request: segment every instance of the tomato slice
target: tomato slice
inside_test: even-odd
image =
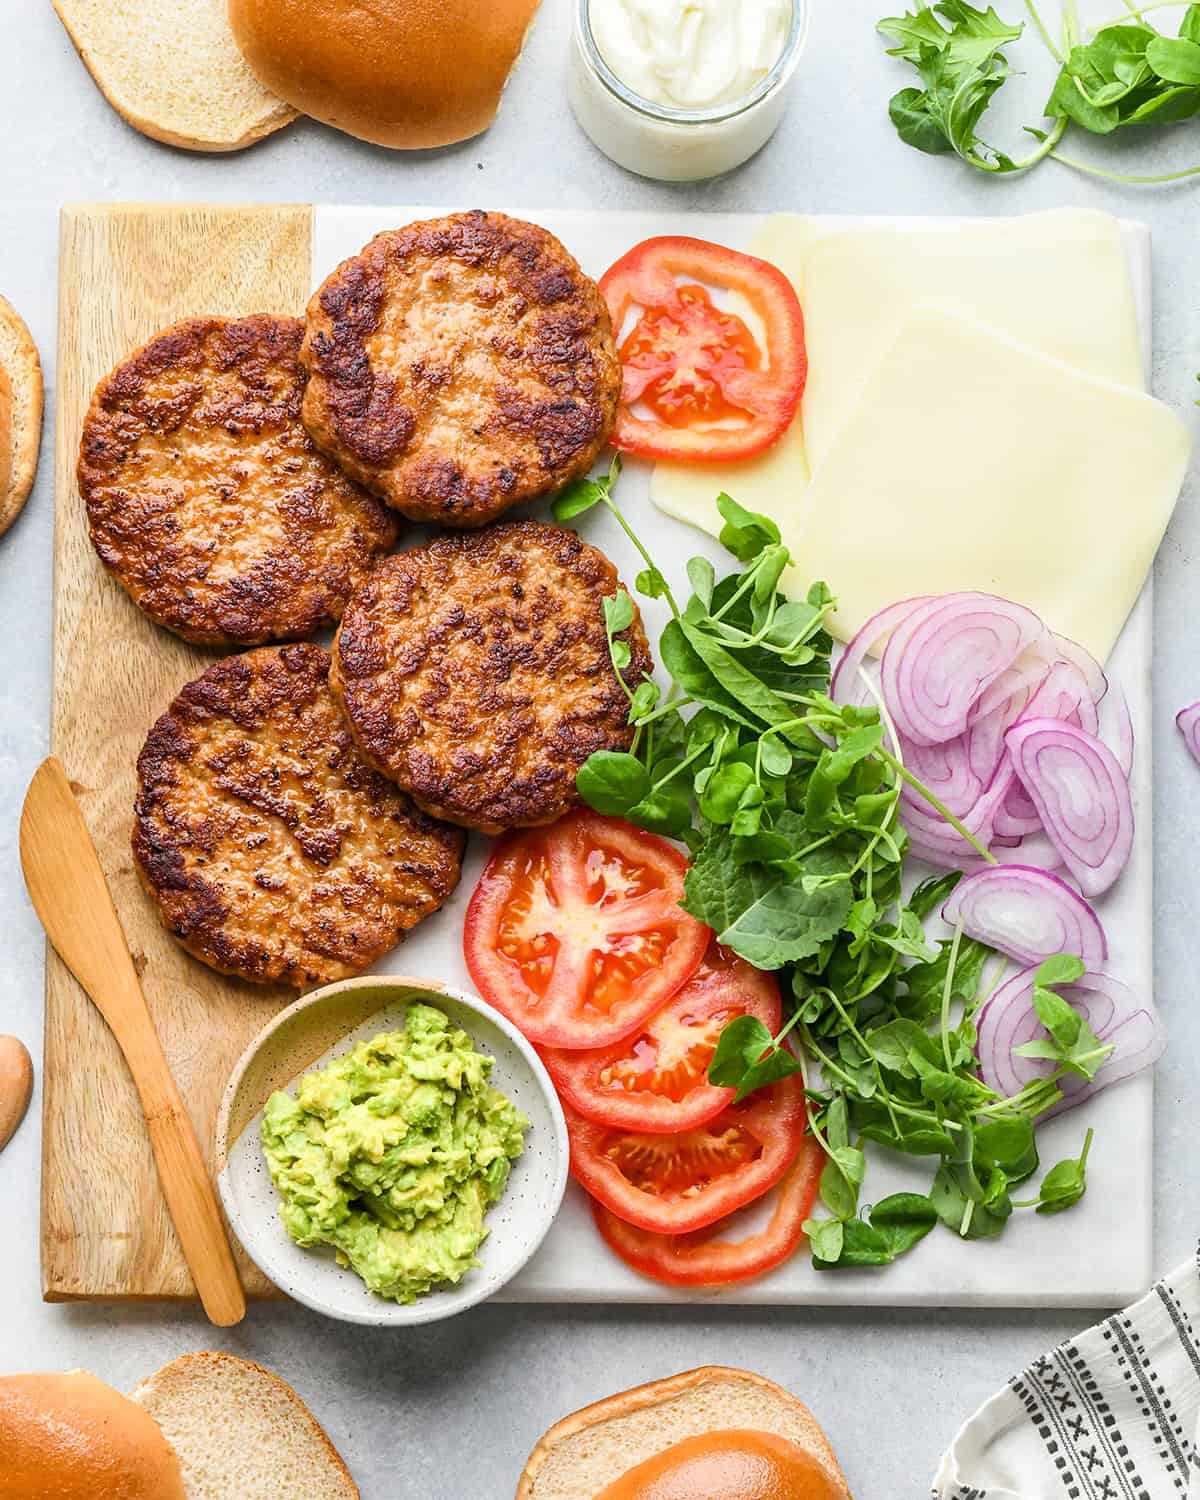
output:
[[[562,1049],[590,1049],[612,1045],[645,1024],[696,973],[710,940],[710,931],[680,907],[688,861],[670,843],[616,819],[581,810],[548,827],[520,831],[499,842],[470,901],[464,928],[465,960],[479,992],[538,1045]]]
[[[779,269],[763,260],[700,239],[665,235],[638,244],[611,267],[599,283],[619,337],[630,309],[641,308],[640,316],[621,348],[624,378],[621,405],[612,442],[620,449],[651,458],[701,462],[727,461],[751,457],[776,444],[794,420],[808,376],[803,311],[792,285]],[[716,307],[705,285],[739,293],[759,317],[767,339],[766,357],[741,317]],[[633,409],[644,401],[654,416],[639,416]]]
[[[668,1134],[693,1129],[713,1119],[732,1103],[734,1090],[714,1087],[707,1082],[707,1071],[725,1023],[739,1015],[753,1015],[774,1035],[781,1023],[781,1002],[776,982],[713,941],[693,978],[659,1011],[626,1039],[609,1047],[586,1051],[543,1050],[542,1057],[565,1103],[586,1119],[617,1129]]]
[[[776,1196],[772,1215],[766,1228],[739,1239],[726,1237],[734,1222],[728,1219],[686,1236],[655,1234],[628,1224],[598,1202],[592,1205],[598,1230],[611,1249],[640,1274],[677,1286],[707,1287],[729,1285],[757,1278],[788,1260],[804,1240],[803,1226],[814,1206],[825,1154],[811,1135],[805,1139],[798,1157],[774,1191]]]
[[[681,1234],[701,1229],[762,1195],[784,1176],[800,1148],[806,1125],[803,1084],[794,1075],[732,1106],[707,1124],[670,1135],[614,1130],[590,1121],[567,1109],[572,1173],[591,1196],[628,1223],[661,1234]]]

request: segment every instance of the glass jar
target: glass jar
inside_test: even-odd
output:
[[[689,181],[712,177],[736,168],[761,149],[777,128],[786,107],[787,89],[800,60],[808,30],[808,0],[792,0],[790,24],[782,52],[768,73],[745,97],[707,109],[679,109],[644,98],[624,83],[614,72],[600,52],[593,33],[590,14],[592,0],[577,0],[568,85],[571,106],[580,125],[598,148],[624,168],[643,176],[666,181]]]

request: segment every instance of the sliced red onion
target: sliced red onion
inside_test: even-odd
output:
[[[1099,704],[1107,695],[1109,688],[1108,679],[1102,667],[1084,647],[1066,637],[1053,634],[1052,639],[1057,657],[1070,663],[1081,673],[1088,685],[1089,693],[1094,703]]]
[[[881,648],[894,629],[918,606],[929,602],[930,596],[917,596],[889,606],[873,615],[849,643],[841,655],[831,680],[830,696],[836,703],[864,706],[870,699],[858,669],[877,646]]]
[[[939,868],[960,868],[979,857],[975,848],[918,793],[912,792],[912,799],[904,801],[902,816],[914,855]],[[1006,757],[992,784],[960,820],[984,848],[989,847],[993,839],[993,823],[998,809],[1014,781],[1015,774],[1010,760]]]
[[[918,746],[901,737],[901,753],[906,767],[957,816],[967,813],[979,800],[993,778],[995,767],[989,767],[985,779],[977,775],[971,765],[967,738],[963,737],[935,746]],[[930,804],[916,789],[904,782],[901,791],[901,799],[905,806],[913,806],[928,813],[932,811]]]
[[[1008,716],[1008,722],[1013,722],[1048,675],[1053,664],[1046,656],[1040,642],[1002,672],[985,692],[974,702],[968,720],[973,724],[997,714]]]
[[[1005,738],[1018,777],[1035,805],[1044,828],[1086,896],[1097,896],[1109,888],[1127,865],[1133,846],[1134,818],[1128,782],[1112,751],[1096,737],[1071,724],[1049,718],[1025,719],[1009,730]]]
[[[1065,1098],[1039,1118],[1046,1119],[1084,1102],[1105,1087],[1128,1078],[1152,1065],[1164,1050],[1165,1038],[1154,1006],[1140,1000],[1128,986],[1106,974],[1090,972],[1076,983],[1057,987],[1057,992],[1078,1009],[1101,1041],[1116,1048],[1091,1081],[1070,1074],[1059,1082]],[[978,1020],[977,1053],[982,1081],[1002,1096],[1011,1097],[1036,1078],[1049,1076],[1055,1069],[1051,1061],[1018,1056],[1013,1049],[1046,1035],[1032,1003],[1036,967],[1021,972],[999,988],[985,1006]]]
[[[1188,750],[1196,760],[1200,763],[1200,701],[1183,708],[1176,716],[1176,723],[1183,736]]]
[[[1015,782],[997,812],[994,824],[995,833],[1001,837],[1019,840],[1041,831],[1042,825],[1036,806],[1019,782]]]
[[[1060,870],[1065,862],[1043,831],[1010,841],[993,836],[991,851],[996,866],[1019,865],[1049,871]],[[958,867],[968,874],[996,867],[973,854],[971,859],[962,862]]]
[[[1019,864],[987,868],[962,880],[945,903],[941,914],[950,925],[961,923],[966,933],[1025,965],[1037,966],[1045,959],[1063,953],[1079,957],[1088,969],[1098,968],[1108,958],[1108,946],[1103,927],[1090,905],[1061,879],[1042,870]]]
[[[1021,713],[1018,720],[1028,718],[1050,718],[1076,723],[1093,735],[1098,732],[1099,725],[1098,712],[1086,679],[1077,666],[1061,660],[1052,667]]]
[[[1130,777],[1134,760],[1135,742],[1133,726],[1127,697],[1123,689],[1117,687],[1108,693],[1100,705],[1099,712],[1100,723],[1099,736],[1112,750],[1126,778]]]
[[[882,657],[881,684],[884,697],[901,734],[920,745],[940,744],[964,733],[974,704],[998,678],[1027,648],[1046,634],[1039,618],[1022,606],[982,593],[959,593],[933,598],[913,609],[894,627]]]

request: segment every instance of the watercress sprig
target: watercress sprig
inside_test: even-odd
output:
[[[643,558],[637,592],[666,601],[672,615],[660,638],[660,660],[672,679],[667,694],[651,679],[626,686],[634,735],[630,751],[593,753],[578,774],[579,793],[592,808],[687,842],[692,856],[682,903],[729,948],[758,968],[777,972],[786,998],[784,1024],[775,1036],[755,1017],[737,1017],[723,1029],[708,1072],[713,1085],[735,1089],[737,1100],[795,1073],[804,1079],[811,1131],[828,1155],[819,1190],[825,1213],[808,1224],[814,1263],[821,1268],[885,1264],[914,1247],[940,1221],[965,1239],[997,1235],[1019,1206],[1054,1212],[1079,1199],[1085,1189],[1087,1154],[1053,1169],[1030,1205],[1014,1203],[1009,1189],[1037,1172],[1036,1121],[1062,1100],[1062,1079],[1094,1076],[1110,1052],[1057,988],[1081,977],[1078,959],[1052,959],[1037,972],[1034,1003],[1046,1034],[1022,1050],[1054,1066],[1011,1098],[999,1097],[978,1078],[975,1019],[1004,970],[993,951],[957,930],[950,939],[932,939],[924,924],[961,878],[955,873],[930,878],[905,895],[901,882],[908,843],[899,810],[905,786],[926,799],[984,859],[992,856],[901,762],[877,707],[838,704],[830,696],[830,591],[818,582],[798,601],[779,590],[791,558],[773,522],[720,495],[721,540],[742,566],[724,577],[702,556],[686,564],[691,593],[683,606],[612,496],[621,469],[617,461],[607,476],[578,482],[561,495],[554,512],[564,522],[603,504]],[[937,1162],[928,1194],[900,1194],[861,1208],[866,1142]],[[622,589],[603,604],[613,664],[622,673],[631,659],[622,636],[635,619],[632,597]]]
[[[1012,72],[1006,48],[1022,39],[1025,22],[1007,23],[991,8],[981,10],[961,0],[918,1],[916,10],[879,21],[877,30],[896,44],[888,53],[916,67],[922,86],[905,88],[893,96],[888,109],[901,139],[917,149],[934,154],[954,153],[971,168],[995,175],[1026,171],[1048,157],[1074,169],[1111,180],[1136,184],[1168,183],[1200,174],[1200,166],[1148,177],[1111,172],[1064,155],[1058,148],[1069,127],[1104,136],[1129,126],[1172,124],[1200,116],[1200,4],[1189,4],[1176,37],[1163,36],[1145,17],[1156,5],[1138,6],[1127,0],[1129,14],[1106,23],[1084,40],[1076,0],[1063,0],[1061,47],[1034,0],[1024,0],[1026,13],[1060,69],[1044,111],[1050,126],[1025,128],[1039,146],[1020,160],[984,142],[978,134],[985,112]]]

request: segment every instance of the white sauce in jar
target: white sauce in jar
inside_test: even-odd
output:
[[[616,76],[635,93],[656,104],[684,110],[707,109],[745,99],[767,76],[786,46],[792,12],[791,0],[589,0],[591,31],[600,54]]]
[[[784,113],[788,86],[798,65],[807,31],[808,0],[577,0],[568,86],[575,117],[597,146],[618,164],[646,176],[673,181],[697,180],[727,172],[752,156],[772,135]]]

